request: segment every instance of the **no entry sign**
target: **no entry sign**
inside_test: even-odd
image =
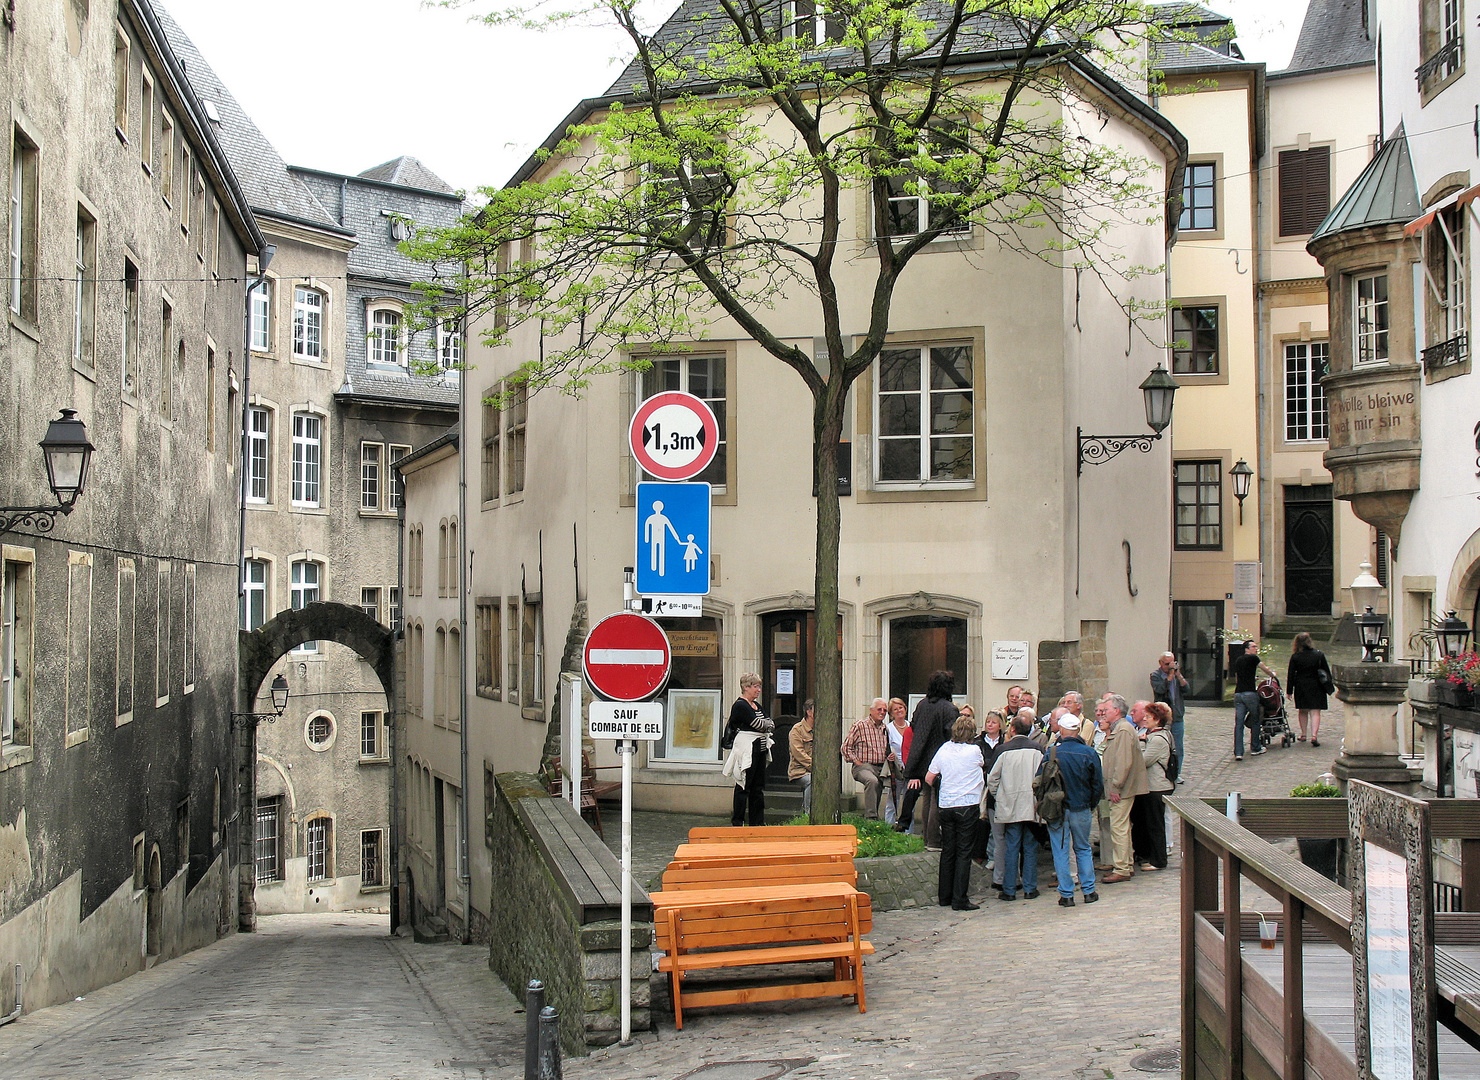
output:
[[[634,458],[644,471],[660,480],[683,481],[699,475],[713,460],[718,448],[719,436],[717,421],[711,409],[702,399],[684,392],[668,391],[644,400],[634,414],[629,431],[629,441]]]
[[[625,612],[611,615],[600,621],[588,634],[583,651],[583,668],[588,681],[596,693],[610,700],[630,702],[647,700],[660,692],[668,680],[671,664],[671,650],[666,634],[658,624],[645,616]]]

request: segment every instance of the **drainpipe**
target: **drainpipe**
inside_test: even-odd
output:
[[[467,686],[467,644],[468,640],[467,605],[471,569],[467,537],[466,433],[461,429],[458,445],[458,532],[460,573],[458,577],[459,633],[459,655],[460,775],[461,797],[459,809],[459,886],[464,913],[463,944],[471,944],[471,919],[469,849],[469,755],[468,736],[469,722]],[[464,423],[466,415],[466,370],[459,372],[459,424]]]
[[[401,820],[397,729],[403,712],[397,708],[397,701],[405,698],[406,642],[404,630],[406,601],[404,563],[405,554],[404,543],[406,519],[404,476],[402,476],[402,497],[397,510],[398,531],[397,536],[397,594],[401,615],[399,628],[392,626],[393,644],[398,631],[401,635],[402,646],[400,651],[403,662],[398,669],[393,663],[400,691],[388,702],[392,721],[388,726],[388,753],[391,761],[390,822],[390,857],[391,879],[390,908],[390,931],[393,936],[401,924],[400,840]],[[393,463],[392,468],[399,472],[399,468]]]
[[[1271,413],[1268,365],[1274,364],[1274,351],[1267,345],[1265,332],[1268,324],[1268,305],[1262,290],[1263,282],[1270,279],[1270,253],[1264,243],[1265,202],[1263,196],[1266,157],[1266,134],[1254,148],[1254,256],[1253,260],[1255,297],[1256,457],[1255,467],[1258,486],[1259,532],[1258,560],[1261,565],[1261,588],[1258,633],[1262,638],[1268,617],[1265,600],[1269,587],[1264,575],[1266,555],[1273,552],[1272,527],[1274,486],[1271,477],[1275,417]],[[1267,122],[1268,88],[1259,79],[1260,95],[1255,107],[1265,113],[1266,123],[1256,125],[1256,132],[1264,132]]]
[[[230,732],[232,755],[238,794],[235,817],[236,841],[238,849],[238,929],[252,931],[256,926],[254,834],[255,826],[255,765],[256,731],[254,724],[245,724],[240,741],[234,730]],[[266,279],[266,272],[275,254],[275,245],[266,244],[258,254],[258,274],[250,283],[244,297],[244,324],[242,370],[241,435],[238,549],[238,577],[239,603],[242,613],[246,612],[245,524],[249,476],[251,337],[251,306],[253,293]],[[242,763],[236,760],[239,743],[245,743],[247,782],[241,782]],[[252,702],[246,699],[240,707],[243,712],[251,712]],[[244,795],[249,805],[243,808]]]

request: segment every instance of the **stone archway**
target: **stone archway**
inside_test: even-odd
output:
[[[1455,610],[1461,618],[1470,623],[1473,633],[1480,618],[1480,530],[1476,530],[1460,548],[1450,570],[1445,600],[1445,610]],[[1443,618],[1443,612],[1435,612],[1435,618]],[[1471,641],[1480,640],[1477,636]]]
[[[359,608],[335,602],[313,602],[301,608],[282,611],[256,630],[239,632],[238,649],[240,714],[250,714],[264,681],[277,661],[301,643],[319,640],[334,641],[351,649],[374,668],[386,696],[390,731],[396,731],[396,634]],[[239,813],[237,830],[239,928],[246,932],[256,929],[256,872],[254,848],[256,812],[256,723],[250,720],[237,725]],[[399,925],[400,899],[396,831],[393,826],[390,864],[392,880],[390,899],[392,932]],[[392,781],[395,785],[399,765],[392,763]]]

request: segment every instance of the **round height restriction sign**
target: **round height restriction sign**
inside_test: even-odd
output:
[[[667,683],[671,665],[671,649],[665,632],[656,622],[644,616],[624,611],[602,619],[589,633],[583,649],[583,667],[587,680],[595,692],[606,699],[627,702],[644,701],[657,695]]]
[[[684,392],[668,391],[644,400],[634,414],[629,433],[630,446],[635,459],[644,471],[660,480],[683,481],[698,475],[711,463],[717,451],[719,440],[718,424],[710,407],[700,398]]]

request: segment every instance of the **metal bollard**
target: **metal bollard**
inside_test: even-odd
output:
[[[560,1043],[559,1014],[553,1007],[547,1006],[541,1010],[539,1018],[539,1056],[537,1080],[563,1080]]]
[[[540,1020],[541,1013],[544,1008],[545,990],[543,982],[539,980],[530,980],[526,992],[526,1035],[524,1080],[539,1080],[538,1069],[539,1054]]]

